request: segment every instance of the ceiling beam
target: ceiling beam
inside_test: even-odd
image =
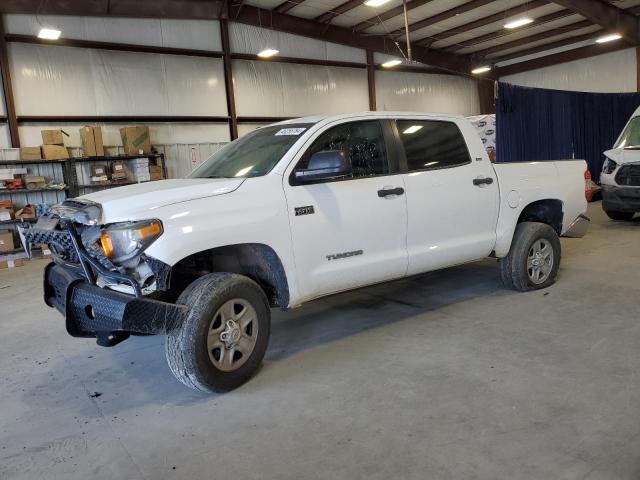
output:
[[[0,0],[0,13],[45,14],[88,16],[111,16],[149,18],[209,19],[219,18],[224,4],[224,0],[165,0],[143,1],[108,0]]]
[[[623,42],[612,42],[604,44],[595,44],[550,55],[503,67],[498,67],[494,69],[493,73],[499,77],[515,74],[559,64],[587,58],[628,48],[628,45]]]
[[[589,33],[584,35],[576,36],[553,42],[522,50],[492,59],[492,63],[498,63],[523,57],[534,54],[539,53],[566,46],[579,43],[585,41],[595,41],[595,39],[602,35],[603,30],[597,30],[599,31]]]
[[[285,0],[285,1],[272,9],[275,11],[281,13],[286,13],[298,5],[304,2],[304,0]]]
[[[471,1],[450,9],[428,18],[409,24],[409,31],[412,32],[432,25],[469,11],[479,8],[494,2],[494,0],[471,0]],[[392,32],[393,35],[404,35],[405,33],[404,28]]]
[[[507,18],[529,12],[531,10],[548,4],[548,0],[533,0],[533,1],[505,10],[495,14],[489,15],[457,27],[439,33],[428,39],[420,40],[415,44],[425,44],[428,40],[428,44],[470,31],[496,22],[505,20]]]
[[[592,22],[585,20],[565,26],[545,31],[540,33],[490,47],[482,50],[476,51],[471,54],[475,57],[479,57],[483,58],[497,52],[507,50],[540,41],[548,39],[576,30],[582,29],[593,26]]]
[[[640,35],[639,20],[634,15],[612,5],[602,0],[553,0],[554,2],[579,14],[596,24],[602,26],[604,29],[618,32],[622,34],[626,42],[635,45],[640,41]]]
[[[358,32],[379,24],[394,17],[404,14],[403,4],[383,12],[351,27],[354,31]],[[407,2],[407,11],[408,11],[433,1],[434,0],[413,0]]]
[[[355,8],[363,4],[363,0],[349,0],[343,3],[324,13],[316,17],[315,20],[322,23],[328,23],[334,18]]]
[[[536,18],[534,22],[528,25],[514,29],[509,29],[501,28],[498,30],[473,38],[467,40],[463,40],[450,48],[449,51],[455,51],[492,40],[539,27],[541,25],[567,17],[577,15],[572,11],[564,8],[563,10]]]
[[[323,23],[313,20],[295,17],[245,4],[243,5],[230,5],[229,17],[231,21],[267,28],[274,30],[317,39],[377,52],[400,56],[394,41],[384,36],[376,36],[357,34],[350,29]],[[471,68],[471,61],[470,57],[435,51],[421,47],[412,48],[415,61],[449,72],[468,76]],[[401,48],[405,49],[405,45],[400,43]]]

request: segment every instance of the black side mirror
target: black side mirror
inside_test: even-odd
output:
[[[295,178],[300,182],[309,182],[318,180],[339,178],[347,176],[352,173],[351,165],[344,151],[340,150],[329,150],[315,153],[310,159],[307,168],[295,171]]]

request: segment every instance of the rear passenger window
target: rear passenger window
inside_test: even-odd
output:
[[[404,148],[409,171],[449,168],[470,163],[471,159],[463,136],[455,123],[443,121],[419,120],[397,120],[397,125],[402,143]]]
[[[389,170],[382,127],[378,120],[371,121],[360,121],[342,124],[332,128],[320,135],[314,142],[302,158],[296,168],[306,168],[312,155],[319,152],[337,150],[344,151],[353,168],[353,177],[365,177],[388,174]]]

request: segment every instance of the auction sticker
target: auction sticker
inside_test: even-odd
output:
[[[275,136],[295,136],[299,135],[307,129],[305,128],[284,128],[275,133]]]

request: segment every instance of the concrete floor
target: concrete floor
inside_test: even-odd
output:
[[[630,223],[609,222],[595,203],[589,210],[595,222],[585,240],[563,240],[564,256],[559,281],[548,290],[524,294],[507,291],[500,285],[496,261],[491,260],[329,298],[288,313],[274,312],[271,345],[262,371],[250,383],[227,395],[205,396],[189,391],[174,380],[164,360],[163,337],[134,338],[110,350],[96,346],[94,341],[67,337],[61,317],[41,302],[41,271],[45,262],[36,260],[21,268],[0,271],[0,479],[115,479],[213,478],[218,479],[471,479],[636,479],[640,477],[640,304],[640,219]]]

